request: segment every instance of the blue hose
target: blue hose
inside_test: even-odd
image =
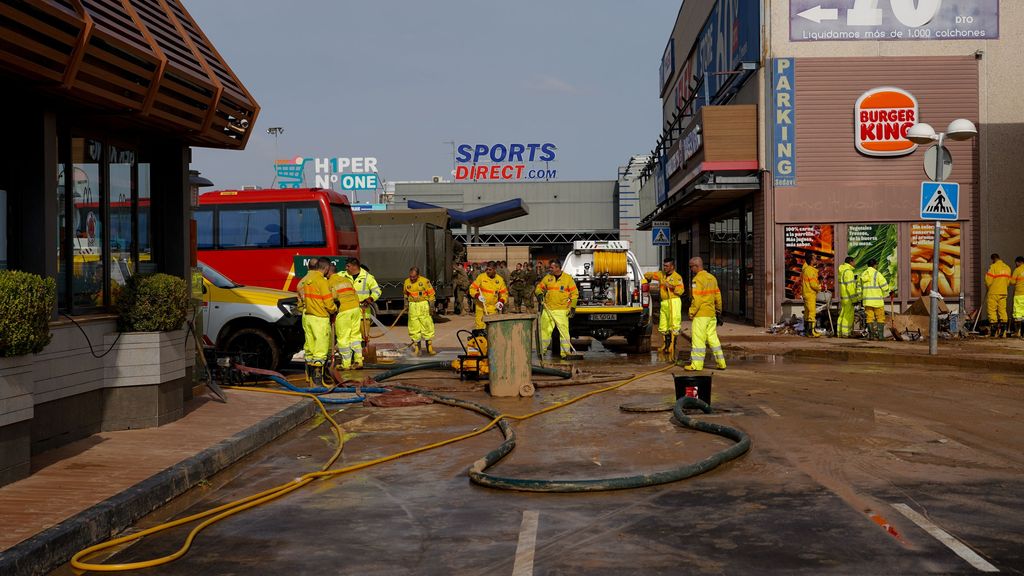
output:
[[[351,387],[337,387],[332,389],[324,387],[306,388],[297,387],[292,384],[282,377],[270,374],[269,378],[275,382],[291,391],[314,394],[335,393],[356,393],[358,389]],[[340,404],[359,403],[365,401],[365,396],[358,396],[351,398],[333,398],[325,396],[319,396],[319,399],[326,404]],[[388,391],[386,388],[368,387],[366,388],[360,388],[358,392],[367,393],[384,393]]]

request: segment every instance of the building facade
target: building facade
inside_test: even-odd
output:
[[[727,311],[761,326],[800,310],[799,260],[814,253],[827,288],[834,291],[834,271],[848,254],[862,267],[869,257],[878,257],[896,289],[893,300],[898,311],[935,286],[950,306],[975,310],[984,294],[983,275],[993,251],[1009,260],[1024,252],[1024,240],[1016,225],[1024,216],[1017,194],[1014,160],[1024,136],[1024,113],[1015,102],[1024,81],[1014,70],[1024,22],[1024,4],[995,0],[962,3],[884,2],[824,7],[819,1],[687,0],[682,6],[662,60],[661,85],[665,127],[643,181],[641,204],[647,206],[640,229],[658,220],[671,222],[675,244],[670,251],[679,259],[701,255],[723,280]],[[926,145],[916,146],[905,137],[910,126],[923,121],[941,132],[957,117],[972,121],[979,131],[976,139],[945,143],[952,162],[937,179],[959,184],[956,218],[941,227],[940,276],[931,282],[933,219],[922,217],[922,203],[946,209],[953,198],[922,198],[922,181],[935,180],[924,168],[935,163]],[[708,154],[738,132],[754,136],[753,167],[745,173],[708,170]],[[756,26],[759,49],[751,51],[750,26]],[[717,115],[730,119],[732,128],[716,128]],[[749,149],[726,160],[748,162]]]
[[[190,279],[194,256],[188,177],[190,146],[243,149],[260,109],[179,1],[130,0],[110,9],[107,2],[43,0],[6,4],[0,23],[0,82],[9,111],[5,138],[0,139],[0,231],[0,266],[56,279],[58,298],[50,328],[53,340],[41,353],[5,361],[0,377],[0,435],[4,448],[0,463],[0,484],[27,473],[29,455],[104,430],[158,425],[181,417],[183,399],[191,394],[190,368],[195,344],[181,333],[171,338],[178,355],[169,363],[171,377],[153,380],[146,371],[124,363],[129,355],[118,337],[114,298],[130,274],[160,272]]]

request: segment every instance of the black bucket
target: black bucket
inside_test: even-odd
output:
[[[710,406],[711,402],[712,375],[696,375],[685,374],[681,375],[674,375],[675,396],[677,400],[687,395],[694,396],[692,389],[688,395],[687,388],[696,389],[696,397],[703,401]]]

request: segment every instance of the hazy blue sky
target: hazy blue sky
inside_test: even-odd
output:
[[[184,0],[184,4],[263,109],[245,152],[194,148],[192,164],[220,188],[272,184],[274,159],[301,156],[376,156],[381,177],[386,180],[425,180],[436,174],[450,179],[452,147],[445,141],[474,144],[551,142],[559,146],[554,167],[560,180],[616,178],[616,168],[632,154],[649,152],[657,139],[660,122],[660,103],[657,91],[659,62],[680,5],[680,0],[518,0],[507,2],[455,0]],[[274,125],[286,129],[277,141],[265,131]]]

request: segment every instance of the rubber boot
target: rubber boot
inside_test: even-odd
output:
[[[432,345],[432,341],[428,340],[426,342],[426,351],[428,355],[436,355],[436,352]]]
[[[877,337],[880,342],[887,340],[885,333],[885,323],[876,323]]]
[[[411,355],[415,356],[419,356],[420,354],[419,341],[415,341],[410,344]]]
[[[1009,324],[1005,322],[1001,323],[1000,324],[1001,331],[1000,336],[1002,338],[1007,338],[1009,335]]]
[[[319,387],[323,385],[323,364],[315,363],[311,365],[312,373],[312,383],[314,387]]]
[[[307,363],[305,365],[305,379],[308,384],[312,384],[313,380],[311,366],[311,364]]]
[[[811,321],[808,325],[808,336],[812,338],[818,338],[822,336],[815,330],[815,323]]]
[[[660,353],[667,354],[671,345],[671,336],[667,333],[663,335],[663,346],[660,350]]]

